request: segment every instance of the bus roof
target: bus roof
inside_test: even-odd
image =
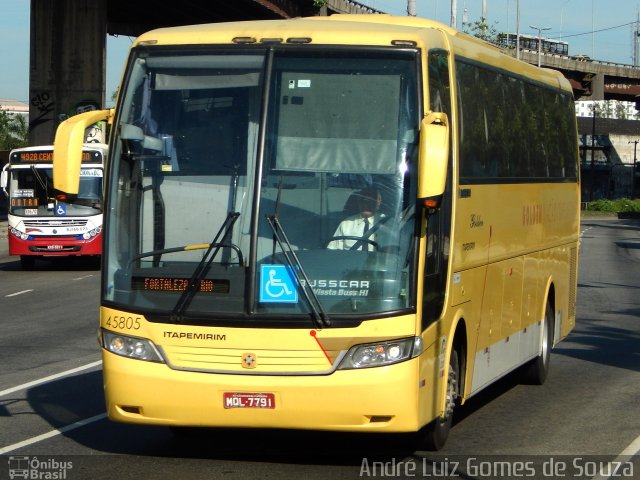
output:
[[[156,29],[145,33],[136,39],[132,46],[181,45],[227,45],[240,43],[261,44],[284,44],[299,43],[299,39],[305,39],[304,43],[322,45],[390,46],[412,42],[419,48],[429,48],[428,40],[429,32],[437,31],[449,39],[453,53],[506,70],[515,72],[532,79],[571,92],[571,86],[561,73],[553,70],[538,68],[507,55],[494,45],[433,20],[419,17],[397,16],[386,14],[340,14],[327,17],[323,16],[276,20],[260,20],[181,26]]]
[[[384,33],[389,34],[391,39],[402,39],[398,35],[404,34],[409,36],[418,35],[417,30],[426,29],[437,29],[449,35],[461,35],[490,47],[488,43],[458,31],[439,22],[424,18],[395,16],[387,14],[338,14],[327,17],[322,16],[275,20],[258,20],[195,25],[161,28],[143,34],[134,42],[134,46],[142,44],[199,44],[222,43],[232,44],[234,38],[256,37],[256,43],[266,39],[276,39],[282,37],[285,30],[287,38],[311,38],[311,44],[392,45]]]

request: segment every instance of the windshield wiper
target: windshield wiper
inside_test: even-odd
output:
[[[49,199],[47,181],[42,178],[41,174],[35,166],[36,165],[31,165],[30,167],[39,184],[44,191],[47,202]]]
[[[160,256],[164,254],[196,250],[203,250],[212,247],[229,248],[235,251],[238,257],[237,263],[240,266],[244,265],[244,258],[242,252],[236,244],[220,242],[222,243],[215,243],[193,244],[179,246],[153,250],[134,255],[129,262],[131,264],[137,260],[142,258],[154,256]]]
[[[211,264],[222,247],[230,246],[219,242],[219,238],[225,239],[240,215],[240,212],[229,212],[225,220],[213,240],[209,245],[203,257],[196,267],[185,288],[172,311],[170,319],[175,323],[181,323],[185,311],[198,291],[200,282],[204,277],[208,271]],[[161,249],[158,253],[164,253]]]
[[[293,273],[309,306],[311,315],[315,324],[319,328],[331,326],[331,323],[328,315],[311,286],[307,275],[303,267],[291,245],[278,219],[276,214],[266,216],[267,221],[273,232],[274,236],[278,243],[283,253],[285,258]]]

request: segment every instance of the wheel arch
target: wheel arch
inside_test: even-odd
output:
[[[469,363],[468,359],[469,345],[468,331],[463,312],[459,312],[452,324],[447,336],[447,343],[444,357],[442,360],[445,369],[442,373],[444,378],[447,378],[450,359],[454,348],[458,355],[460,374],[459,383],[459,399],[465,398],[465,390],[467,382],[467,367]],[[440,408],[442,411],[445,401],[444,388],[440,400]]]
[[[549,305],[552,310],[553,328],[552,330],[553,334],[552,345],[555,345],[558,341],[561,325],[557,321],[556,314],[557,310],[556,301],[556,289],[555,284],[552,278],[549,278],[545,289],[544,301],[541,305],[541,314],[538,320],[542,321],[546,314],[547,305]]]
[[[456,324],[456,325],[451,346],[458,353],[459,359],[460,376],[459,381],[460,382],[459,389],[460,399],[464,397],[466,382],[468,359],[467,360],[468,352],[467,326],[463,316],[461,317]]]

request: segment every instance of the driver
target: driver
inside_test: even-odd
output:
[[[355,249],[360,250],[373,251],[376,247],[370,242],[375,242],[377,225],[385,214],[377,213],[382,202],[382,198],[380,193],[376,188],[370,187],[362,190],[356,193],[359,213],[343,220],[339,225],[333,236],[334,239],[327,246],[328,249],[348,250],[355,246]]]

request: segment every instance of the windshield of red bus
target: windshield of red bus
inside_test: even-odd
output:
[[[31,165],[27,167],[15,167],[11,169],[9,188],[9,212],[14,215],[28,217],[39,217],[56,216],[52,179],[53,171],[50,165]],[[102,199],[103,169],[99,167],[88,168],[82,167],[80,175],[80,185],[78,197],[83,204],[68,204],[66,211],[66,216],[88,216],[100,214],[102,210]]]

